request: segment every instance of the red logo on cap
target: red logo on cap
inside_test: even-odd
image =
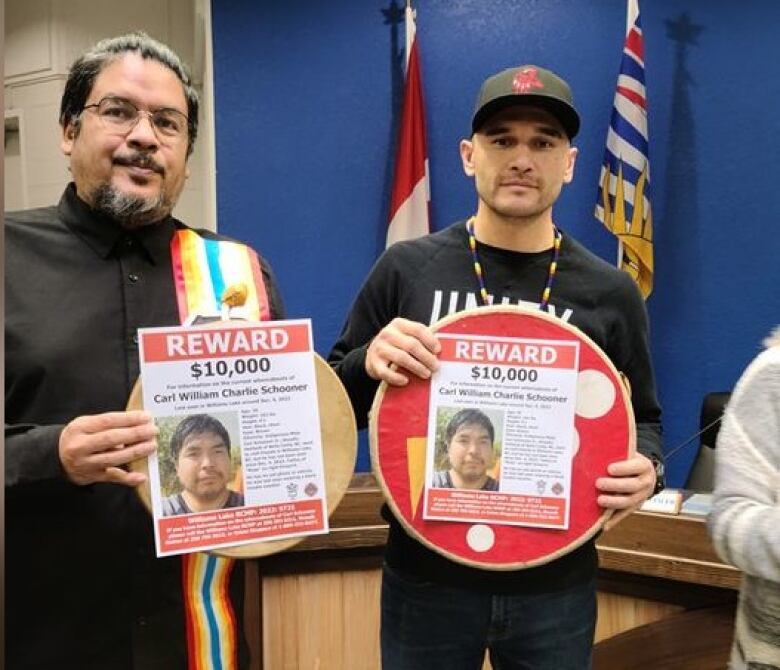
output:
[[[526,94],[535,88],[543,89],[544,85],[539,81],[536,68],[524,68],[515,75],[512,86],[514,91],[519,94]]]

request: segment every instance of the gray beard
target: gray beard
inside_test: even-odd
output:
[[[100,213],[118,221],[122,227],[130,229],[141,227],[155,223],[166,217],[171,212],[173,205],[166,195],[161,192],[156,198],[144,198],[123,193],[118,190],[109,183],[103,183],[96,188],[92,195],[93,209]]]

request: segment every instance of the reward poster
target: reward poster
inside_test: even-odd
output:
[[[152,413],[160,430],[157,452],[148,459],[157,552],[161,556],[324,532],[328,530],[319,417],[310,320],[297,320],[209,327],[150,328],[138,330],[144,407]]]
[[[579,347],[579,342],[438,333],[442,348],[439,358],[440,368],[431,378],[424,511],[424,519],[518,525],[567,529],[569,521]]]

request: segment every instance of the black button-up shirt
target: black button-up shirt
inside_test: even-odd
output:
[[[186,667],[186,633],[182,606],[180,557],[155,558],[152,520],[133,489],[114,484],[74,485],[66,479],[58,457],[58,441],[63,425],[80,415],[123,410],[139,371],[137,328],[179,323],[170,252],[170,240],[181,223],[170,217],[158,224],[128,231],[92,211],[77,195],[71,183],[57,206],[6,215],[6,424],[5,441],[6,489],[6,658],[10,668],[42,668],[171,670]],[[273,319],[282,317],[282,307],[269,267],[261,261]],[[243,575],[239,562],[230,586],[241,618]]]

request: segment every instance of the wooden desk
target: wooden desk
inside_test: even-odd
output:
[[[738,590],[741,572],[734,567],[724,564],[715,553],[706,530],[704,517],[688,515],[670,515],[642,512],[637,512],[609,532],[602,535],[597,542],[600,567],[607,570],[650,576],[694,584]]]
[[[594,649],[594,668],[598,670],[622,670],[631,658],[631,669],[725,670],[733,635],[734,614],[741,575],[737,569],[721,562],[711,545],[703,517],[682,515],[676,516],[637,512],[609,532],[602,535],[597,542],[599,557],[599,618]]]
[[[251,643],[264,660],[254,668],[276,669],[337,668],[341,670],[379,668],[379,597],[380,569],[388,526],[379,513],[383,498],[372,475],[357,475],[332,519],[329,535],[309,537],[292,550],[248,564],[247,625]],[[650,646],[667,652],[668,667],[659,662],[647,667],[703,670],[719,667],[730,633],[740,573],[717,558],[710,544],[703,517],[674,516],[637,512],[597,541],[599,560],[599,616],[593,665],[600,670],[620,668],[630,650],[642,649],[645,657]],[[689,651],[695,646],[691,640],[701,628],[726,634],[710,664],[694,653],[696,665],[680,665],[680,653],[673,645],[659,644],[655,637],[674,638]],[[631,669],[644,666],[632,659]]]

